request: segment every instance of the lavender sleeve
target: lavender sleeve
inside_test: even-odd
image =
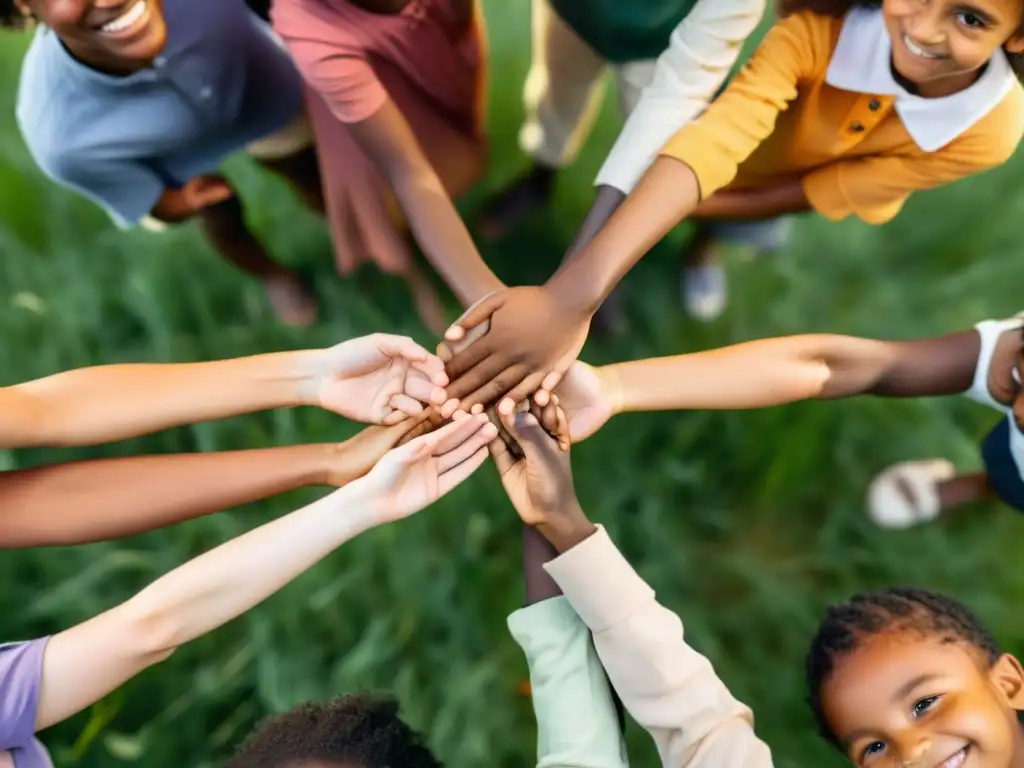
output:
[[[49,637],[30,641],[0,645],[0,750],[12,751],[33,747],[38,703],[41,685],[43,656]]]

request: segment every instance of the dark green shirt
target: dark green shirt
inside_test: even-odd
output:
[[[603,58],[615,63],[657,58],[668,46],[671,33],[696,5],[697,0],[550,0],[551,5],[564,21]]]

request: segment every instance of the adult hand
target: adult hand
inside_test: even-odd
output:
[[[469,477],[487,458],[487,444],[497,436],[497,429],[484,415],[475,415],[458,419],[431,433],[420,437],[388,452],[364,478],[356,481],[359,491],[367,494],[369,503],[374,510],[377,523],[392,522],[409,516],[431,504]]]
[[[197,212],[225,201],[234,195],[233,190],[226,178],[218,174],[207,174],[195,177],[187,182],[181,189],[184,202],[193,210]]]
[[[343,342],[322,352],[317,360],[306,394],[312,403],[357,421],[387,425],[397,424],[410,416],[418,416],[424,412],[424,404],[442,404],[446,398],[444,387],[448,380],[440,359],[407,337],[377,333]]]
[[[568,428],[564,413],[559,406],[557,396],[553,396],[545,407],[532,403],[529,411],[500,416],[503,425],[522,451],[522,458],[515,458],[504,441],[497,439],[490,444],[489,449],[497,467],[505,490],[524,523],[531,526],[543,526],[579,507],[573,483],[568,450],[560,450],[559,441],[568,441]]]
[[[516,404],[538,392],[537,402],[543,406],[563,374],[582,349],[589,331],[590,315],[567,307],[548,287],[526,286],[506,289],[489,295],[472,306],[446,331],[446,341],[456,342],[481,324],[489,321],[489,328],[480,338],[453,356],[446,368],[451,383],[446,389],[449,398],[459,399],[461,409],[469,410],[478,405],[489,405],[506,396]]]

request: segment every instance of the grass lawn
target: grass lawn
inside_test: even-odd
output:
[[[897,535],[874,531],[862,514],[863,491],[873,474],[894,460],[945,455],[966,469],[979,466],[976,444],[997,417],[965,401],[809,403],[750,413],[694,413],[621,417],[574,452],[578,489],[593,518],[604,523],[665,604],[682,614],[691,644],[709,656],[734,693],[755,708],[759,732],[774,748],[778,768],[843,765],[812,733],[802,691],[802,655],[824,605],[865,587],[912,583],[947,590],[979,610],[1013,651],[1024,651],[1023,523],[1009,510],[979,506],[940,524]],[[79,717],[44,734],[58,766],[214,766],[261,716],[302,701],[362,688],[389,689],[402,698],[407,714],[453,768],[531,765],[536,745],[530,702],[516,692],[526,666],[505,628],[505,618],[521,601],[518,523],[489,466],[434,508],[405,523],[365,534],[248,615],[192,644]],[[213,255],[193,227],[160,235],[116,232],[99,210],[57,189],[35,172],[14,126],[12,101],[23,40],[9,35],[0,43],[0,105],[7,118],[0,130],[0,369],[5,384],[85,365],[136,360],[193,361],[322,344],[384,329],[434,342],[417,323],[401,284],[369,269],[344,282],[333,272],[326,232],[279,184],[239,159],[228,166],[253,201],[254,220],[276,253],[314,275],[327,312],[319,328],[299,333],[275,326],[257,288]],[[801,220],[788,253],[730,266],[733,305],[720,322],[699,327],[679,311],[678,236],[659,247],[627,278],[632,326],[627,339],[585,349],[587,361],[602,362],[706,348],[763,336],[819,330],[908,339],[967,327],[979,320],[1020,311],[1024,163],[1019,158],[998,172],[915,198],[888,227]],[[111,606],[186,559],[314,497],[300,493],[112,544],[6,553],[0,563],[0,637],[12,640],[52,633]],[[84,457],[227,449],[343,439],[357,427],[312,408],[227,420],[94,449],[3,452],[3,469]],[[589,183],[615,133],[614,99],[608,99],[603,120],[577,165],[562,176],[551,216],[486,255],[510,284],[541,281],[554,269],[589,201]],[[527,0],[489,0],[485,4],[492,36],[492,189],[523,167],[516,143],[529,41]],[[635,766],[658,764],[645,734],[632,726],[629,736]]]

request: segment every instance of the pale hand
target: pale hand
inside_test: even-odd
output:
[[[497,429],[483,414],[458,419],[431,433],[420,437],[388,452],[365,477],[357,481],[360,491],[369,495],[371,506],[377,510],[377,523],[392,522],[407,517],[428,506],[472,475],[487,458],[487,445],[497,436]]]
[[[558,397],[553,397],[543,409],[533,403],[530,411],[499,415],[504,427],[525,455],[518,459],[514,457],[503,440],[495,439],[489,447],[506,492],[523,522],[530,526],[545,526],[569,510],[578,509],[568,452],[560,449],[558,435],[564,434],[567,428],[564,414],[558,406]]]
[[[343,342],[322,352],[310,386],[314,402],[326,409],[362,423],[390,425],[397,424],[409,416],[418,416],[424,412],[424,405],[444,403],[447,380],[441,360],[408,337],[378,333]]]
[[[340,487],[366,475],[388,451],[433,430],[435,426],[424,413],[419,416],[409,417],[395,425],[388,426],[372,425],[366,427],[349,439],[335,446],[328,460],[325,476],[325,484],[336,487]]]
[[[603,368],[596,368],[578,360],[570,365],[555,391],[561,406],[565,412],[572,444],[578,443],[597,432],[619,409],[619,397],[616,384]]]

